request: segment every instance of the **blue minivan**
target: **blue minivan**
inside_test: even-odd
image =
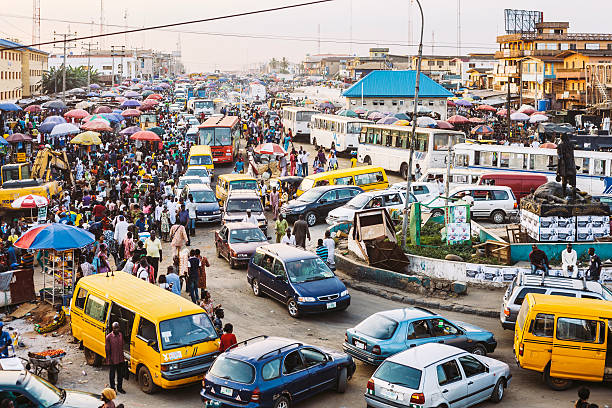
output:
[[[345,285],[316,254],[302,249],[284,244],[269,244],[258,248],[249,262],[247,273],[247,279],[255,295],[260,296],[266,295],[281,302],[286,305],[289,315],[296,318],[303,314],[318,313],[339,310],[344,310],[350,305],[350,296]]]

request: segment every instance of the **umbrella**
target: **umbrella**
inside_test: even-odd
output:
[[[359,115],[364,114],[367,112],[365,109],[361,108],[357,108],[353,110],[353,111]]]
[[[103,142],[100,138],[100,134],[96,132],[90,131],[85,132],[81,133],[73,138],[70,143],[74,144],[85,145],[89,146],[90,145],[99,145]]]
[[[17,105],[13,103],[0,103],[0,110],[3,111],[20,111],[23,109]]]
[[[529,116],[527,114],[520,112],[515,112],[510,115],[510,119],[513,121],[527,121],[529,120]]]
[[[66,93],[73,94],[84,94],[87,92],[84,89],[80,88],[76,87],[78,88],[69,89],[71,90],[66,91]]]
[[[381,119],[376,122],[378,124],[384,124],[388,125],[396,123],[398,120],[398,119],[392,116],[388,116]]]
[[[254,152],[259,154],[278,155],[284,155],[287,153],[286,152],[283,148],[283,147],[278,144],[274,143],[266,143],[258,145],[256,148],[255,146]]]
[[[101,93],[101,97],[105,98],[110,97],[112,98],[113,97],[117,96],[117,94],[113,92],[109,91],[108,91]]]
[[[68,108],[67,107],[63,101],[59,100],[51,100],[53,101],[49,101],[42,104],[42,108],[46,109],[50,109],[61,110]]]
[[[106,122],[110,125],[110,120],[106,118],[103,114],[93,114],[95,115],[90,115],[82,119],[82,122],[85,123],[90,121],[95,120]]]
[[[318,104],[318,107],[321,109],[334,109],[335,107],[331,102],[327,101],[326,102],[322,102]]]
[[[71,225],[56,223],[49,223],[31,228],[22,235],[19,238],[15,243],[16,247],[24,249],[36,250],[51,249],[58,251],[81,248],[91,244],[95,241],[95,236],[91,233],[85,230]]]
[[[142,130],[135,133],[130,136],[130,139],[134,140],[149,141],[153,142],[157,141],[161,141],[161,138],[155,133],[151,131],[142,131]]]
[[[424,116],[422,117],[417,117],[416,121],[417,127],[435,127],[437,124],[436,120],[430,117]]]
[[[476,107],[476,110],[487,111],[495,112],[497,110],[495,107],[488,105],[484,104],[482,105],[478,105],[480,106]]]
[[[427,107],[421,105],[417,107],[417,114],[428,114],[432,112],[432,110]]]
[[[437,127],[440,129],[454,129],[454,126],[450,123],[446,121],[438,120],[437,121]]]
[[[472,105],[473,104],[469,101],[464,99],[459,99],[459,100],[454,101],[455,105],[463,107],[471,107]]]
[[[531,123],[536,123],[545,122],[549,119],[548,116],[541,114],[534,114],[530,116],[529,121]]]
[[[542,144],[538,147],[542,148],[555,149],[557,148],[557,145],[555,143],[549,142],[547,142]]]
[[[447,102],[447,107],[456,107],[456,105],[454,101],[449,99]]]
[[[9,143],[4,137],[0,137],[0,145],[8,145]]]
[[[7,142],[12,143],[27,142],[32,141],[32,140],[31,136],[20,133],[15,133],[13,134],[8,136],[6,139]]]
[[[368,113],[367,118],[375,121],[381,119],[386,116],[382,113],[377,111],[373,111]]]
[[[461,115],[454,115],[447,119],[447,122],[453,125],[469,123],[469,120],[465,117]]]
[[[34,113],[41,112],[42,110],[42,109],[40,105],[30,105],[24,109],[25,112]]]
[[[98,93],[94,92],[90,92],[85,96],[90,97],[96,97],[101,96]]]
[[[347,110],[345,109],[338,112],[337,115],[341,116],[350,117],[358,117],[358,114],[355,112],[351,110]]]
[[[90,115],[88,112],[82,109],[72,109],[64,114],[64,117],[67,118],[78,119],[82,119]]]
[[[485,122],[485,120],[481,118],[477,117],[471,117],[470,119],[469,117],[469,122],[472,123],[477,124],[481,124]]]
[[[122,115],[114,113],[106,113],[101,115],[105,118],[112,124],[121,122],[126,119],[122,116]]]
[[[524,104],[519,108],[518,112],[523,113],[527,115],[531,115],[532,113],[536,112],[536,110],[533,106]]]
[[[112,128],[111,128],[109,123],[101,120],[90,120],[81,126],[81,129],[88,131],[102,132],[103,131],[112,131]]]
[[[49,200],[45,197],[32,194],[27,195],[19,197],[12,202],[11,205],[12,208],[23,209],[30,209],[43,207],[49,204]]]
[[[124,96],[128,98],[136,98],[141,96],[138,92],[131,90],[123,93],[123,97]]]
[[[399,126],[408,126],[410,125],[410,121],[402,119],[401,119],[394,123],[394,125]]]
[[[142,104],[138,101],[133,99],[129,99],[124,101],[123,101],[120,106],[123,108],[135,108],[140,106]]]
[[[155,93],[150,95],[146,98],[149,99],[159,100],[163,99],[163,96],[159,94],[157,94]]]
[[[405,113],[395,113],[393,116],[400,120],[410,120],[410,117]]]
[[[156,134],[161,137],[165,132],[164,131],[161,127],[157,126],[153,127],[148,129],[148,130]]]
[[[122,135],[130,135],[130,136],[142,130],[140,127],[136,126],[131,126],[119,132]]]
[[[499,109],[501,110],[497,111],[496,115],[501,116],[503,116],[502,117],[507,115],[507,111],[504,107],[504,109]],[[517,112],[513,109],[511,109],[510,112],[511,114]]]
[[[494,133],[494,131],[490,126],[484,125],[480,125],[471,129],[471,133],[473,134],[482,135],[486,135]]]
[[[96,83],[90,85],[91,90],[92,89],[101,89],[101,86],[98,84],[94,84]]]
[[[110,107],[102,105],[94,109],[93,113],[95,114],[106,113],[111,113],[112,111],[112,109]]]
[[[89,101],[82,101],[78,103],[75,106],[76,109],[87,109],[94,105],[94,103]]]
[[[122,110],[121,115],[124,117],[135,117],[140,116],[142,112],[140,110],[136,109],[128,109],[123,111]]]
[[[56,125],[55,125],[51,131],[51,136],[63,136],[80,133],[79,132],[79,128],[73,124],[69,123],[61,123]]]
[[[154,92],[150,90],[147,90],[142,93],[142,97],[146,98],[150,96],[151,94],[152,96]]]

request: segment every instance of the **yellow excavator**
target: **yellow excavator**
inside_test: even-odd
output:
[[[31,169],[29,163],[22,163],[8,164],[1,167],[0,172],[0,177],[2,184],[0,187],[0,212],[11,210],[16,211],[10,204],[17,198],[31,194],[45,197],[50,200],[54,196],[62,197],[62,185],[66,187],[70,187],[74,185],[74,179],[66,153],[46,148],[38,152],[34,163]]]

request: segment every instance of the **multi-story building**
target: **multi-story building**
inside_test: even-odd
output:
[[[9,101],[13,102],[24,97],[28,97],[40,94],[40,88],[43,72],[47,70],[47,64],[48,54],[42,51],[32,48],[27,47],[16,49],[8,49],[3,51],[2,49],[20,46],[21,44],[10,40],[0,39],[0,101],[5,102]]]
[[[302,64],[302,73],[311,76],[321,76],[329,79],[338,77],[341,72],[345,72],[347,69],[347,62],[351,57],[347,55],[335,54],[317,54],[315,55],[307,55]]]
[[[399,55],[389,54],[389,48],[370,48],[367,56],[355,56],[347,60],[346,70],[348,71],[348,76],[354,80],[364,77],[373,71],[377,70],[410,69],[410,63],[411,57],[406,55]]]

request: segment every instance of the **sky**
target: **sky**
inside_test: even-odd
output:
[[[417,49],[420,20],[415,0],[334,0],[333,2],[262,14],[187,25],[166,30],[158,30],[93,40],[107,49],[112,45],[125,45],[130,48],[153,48],[162,51],[175,51],[180,46],[183,62],[189,72],[205,72],[215,70],[240,70],[254,67],[273,58],[286,58],[292,62],[301,62],[307,54],[325,53],[365,55],[370,47],[389,47],[392,54],[415,54]],[[504,8],[511,8],[543,11],[545,21],[570,21],[570,32],[610,32],[609,16],[612,11],[612,3],[601,0],[582,0],[578,12],[575,1],[563,0],[461,0],[461,50],[463,54],[470,52],[495,52],[495,36],[504,33]],[[260,0],[256,2],[244,0],[215,1],[211,0],[102,0],[104,5],[104,32],[122,31],[125,26],[139,27],[181,22],[300,3],[301,0]],[[80,36],[100,33],[100,0],[41,0],[41,41],[51,41],[57,33],[75,32]],[[457,0],[421,0],[424,13],[424,54],[457,55]],[[0,37],[16,39],[25,44],[32,44],[32,2],[24,0],[3,0],[0,15]],[[71,52],[78,53],[84,45],[78,44]],[[53,46],[44,46],[44,51],[53,52]]]

